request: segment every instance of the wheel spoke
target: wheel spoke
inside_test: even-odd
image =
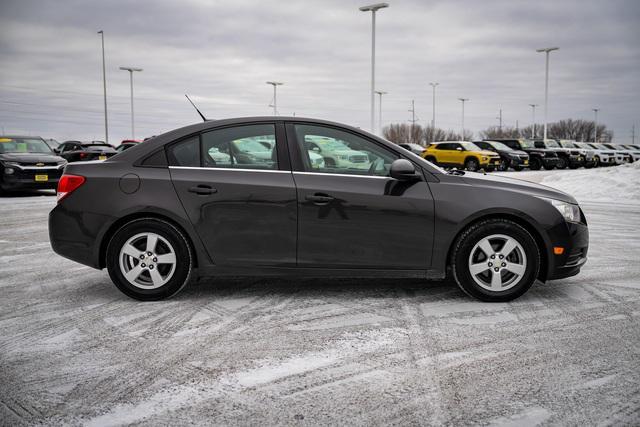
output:
[[[138,258],[141,253],[141,251],[130,244],[123,245],[122,252],[125,254],[132,257],[137,258]]]
[[[505,242],[500,252],[505,258],[516,248],[517,244],[517,243],[514,238],[510,238],[505,241]]]
[[[471,274],[474,276],[481,273],[485,271],[489,268],[486,263],[487,262],[480,262],[482,263],[478,263],[470,265],[469,269]]]
[[[157,263],[160,264],[175,264],[176,260],[175,255],[174,253],[166,253],[168,254],[157,255]]]
[[[156,248],[158,237],[156,234],[150,233],[147,236],[146,251],[154,253]]]
[[[133,268],[127,272],[126,271],[125,276],[128,281],[133,283],[139,276],[143,270],[143,269],[139,263],[138,265]]]
[[[494,252],[493,248],[490,243],[489,240],[485,238],[480,243],[479,241],[479,246],[482,251],[484,252],[487,257],[490,257]]]
[[[163,283],[163,279],[157,269],[152,269],[154,270],[149,270],[150,276],[154,285],[154,286],[158,287],[162,285]]]
[[[513,263],[507,263],[507,266],[503,268],[517,275],[521,276],[524,274],[525,270],[525,266],[521,264]]]
[[[499,290],[502,286],[502,282],[501,273],[500,271],[496,272],[492,270],[491,288],[497,290]]]

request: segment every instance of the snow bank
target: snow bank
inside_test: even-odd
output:
[[[626,204],[640,204],[640,161],[635,163],[617,166],[592,169],[573,170],[568,173],[549,175],[542,180],[541,184],[558,189],[574,196],[578,202],[612,202]]]

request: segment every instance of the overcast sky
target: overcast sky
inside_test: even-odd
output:
[[[324,118],[369,129],[371,15],[357,10],[367,1],[246,1],[162,0],[56,1],[0,0],[0,125],[4,133],[27,133],[60,139],[104,139],[102,72],[99,29],[105,31],[110,142],[130,137],[129,76],[120,66],[142,67],[144,71],[134,75],[136,110],[136,137],[146,137],[200,120],[183,95],[188,92],[208,118],[271,114],[272,87],[264,83],[269,79],[285,82],[277,91],[280,114]],[[541,120],[544,97],[544,54],[534,52],[537,47],[560,46],[560,50],[551,54],[549,119],[576,118],[593,119],[592,108],[600,108],[599,120],[614,130],[616,142],[629,142],[633,123],[640,136],[640,0],[496,0],[424,1],[389,0],[390,6],[377,14],[377,89],[389,92],[383,99],[383,124],[409,121],[412,98],[420,125],[430,124],[432,114],[430,81],[437,82],[436,126],[459,130],[461,111],[459,97],[471,98],[466,105],[466,127],[475,132],[497,123],[498,111],[503,109],[503,124],[525,126],[531,122],[531,103],[541,104],[536,114]]]

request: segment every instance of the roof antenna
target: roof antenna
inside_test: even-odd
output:
[[[205,117],[188,96],[186,93],[185,96],[189,101],[191,104],[196,110],[205,123],[207,120]]]

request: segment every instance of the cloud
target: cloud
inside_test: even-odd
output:
[[[370,14],[357,11],[362,1],[188,1],[25,1],[3,2],[0,6],[0,124],[6,132],[24,132],[62,139],[103,139],[102,76],[99,29],[105,31],[109,117],[112,142],[129,137],[129,74],[118,70],[119,66],[138,66],[145,70],[134,75],[137,137],[153,135],[199,119],[182,95],[189,92],[207,115],[214,118],[270,114],[272,88],[264,83],[273,79],[286,82],[277,92],[280,113],[325,118],[369,128]],[[637,25],[640,14],[640,4],[633,0],[597,1],[417,1],[397,0],[377,15],[377,88],[385,90],[383,122],[406,122],[412,98],[421,124],[428,124],[432,115],[430,81],[437,81],[437,125],[456,129],[460,123],[459,96],[472,99],[466,106],[466,126],[476,132],[495,123],[500,108],[506,125],[529,124],[531,103],[543,104],[544,57],[534,49],[551,44],[562,48],[551,56],[549,120],[571,117],[592,118],[591,108],[600,107],[599,119],[613,129],[618,139],[627,141],[632,123],[638,123],[640,106],[640,32]]]

